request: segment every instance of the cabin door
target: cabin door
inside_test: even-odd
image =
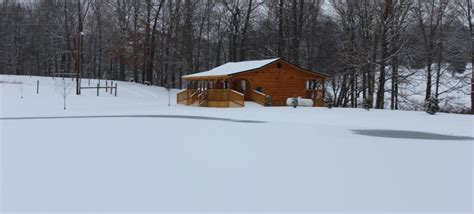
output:
[[[244,99],[247,101],[251,101],[251,91],[252,89],[250,81],[249,81],[246,79],[238,79],[234,81],[234,87],[233,89],[243,94],[244,94]]]

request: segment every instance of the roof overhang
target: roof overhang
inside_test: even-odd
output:
[[[226,75],[213,75],[211,76],[194,76],[196,77],[190,76],[182,76],[181,78],[184,80],[192,81],[193,80],[223,80],[228,79],[232,76]]]

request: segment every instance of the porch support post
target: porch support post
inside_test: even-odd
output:
[[[213,84],[213,89],[216,89],[217,84],[219,80],[220,79],[214,79],[213,83],[212,86]]]
[[[320,80],[322,81],[322,98],[324,101],[325,97],[325,81],[324,80]]]
[[[189,105],[190,99],[189,101],[190,97],[190,83],[191,82],[187,81],[187,89],[188,87],[187,92],[187,97],[185,98],[187,98],[185,102],[186,102],[186,105]]]

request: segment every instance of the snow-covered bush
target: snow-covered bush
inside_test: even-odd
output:
[[[425,104],[424,106],[425,110],[428,114],[433,115],[439,111],[440,110],[439,106],[439,102],[437,98],[433,97],[429,97],[429,98],[425,100]]]
[[[334,106],[334,102],[332,96],[327,96],[324,100],[325,103],[328,108],[332,108]]]

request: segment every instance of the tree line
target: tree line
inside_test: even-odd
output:
[[[472,70],[465,71],[467,63],[474,63],[473,9],[471,0],[145,0],[141,1],[129,0],[2,0],[0,6],[0,74],[54,75],[60,73],[74,73],[76,68],[80,65],[82,78],[103,78],[138,82],[169,87],[183,87],[180,76],[209,69],[226,62],[281,57],[305,69],[323,72],[331,75],[328,85],[336,106],[357,107],[363,103],[368,103],[370,107],[398,109],[403,95],[398,93],[400,84],[406,82],[408,77],[415,74],[406,70],[418,71],[422,69],[426,77],[424,98],[437,97],[452,88],[440,90],[440,78],[444,75],[462,74],[463,80],[472,83]],[[470,99],[474,103],[474,94]]]

